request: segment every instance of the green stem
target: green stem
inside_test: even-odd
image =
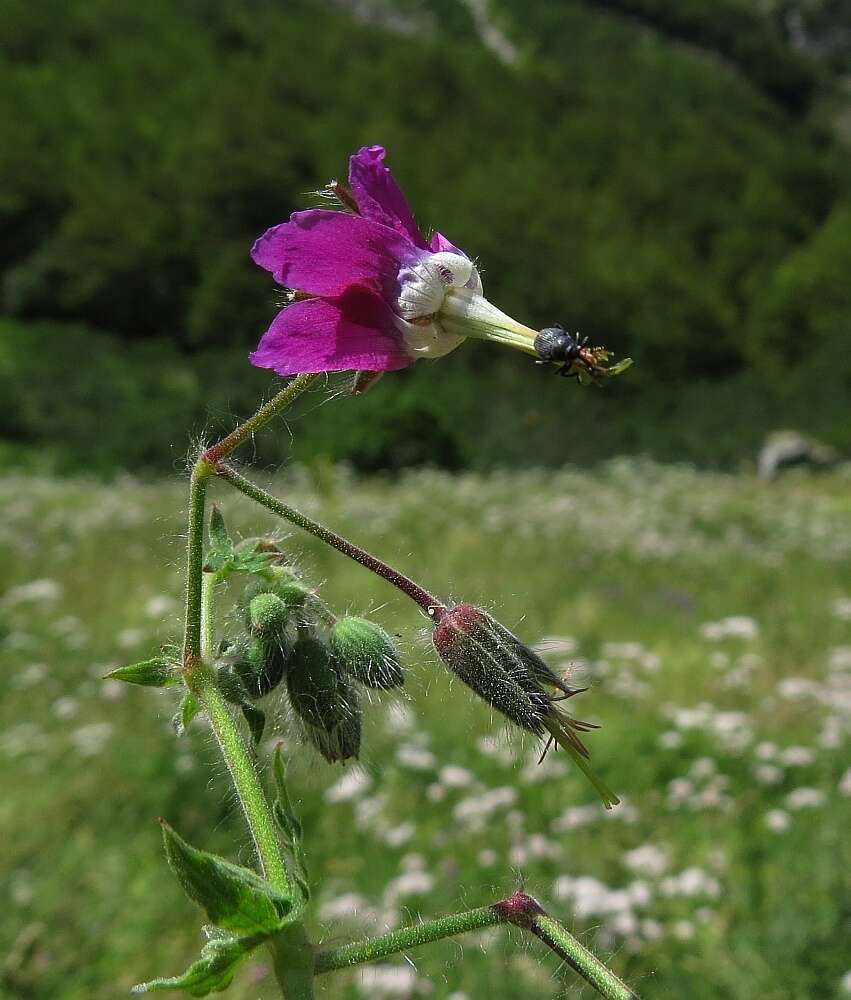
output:
[[[388,581],[414,601],[431,616],[446,610],[443,605],[436,597],[407,577],[370,553],[275,497],[238,473],[230,466],[220,464],[216,467],[218,476],[241,492],[278,516],[296,525]]]
[[[229,772],[251,833],[262,873],[268,881],[286,895],[292,894],[292,887],[279,844],[275,822],[264,791],[254,754],[250,751],[244,737],[216,683],[215,673],[206,665],[192,673],[190,688],[205,710]]]
[[[313,383],[318,375],[299,375],[254,414],[216,444],[207,449],[197,458],[191,471],[188,524],[185,617],[183,656],[184,665],[189,671],[201,657],[201,621],[204,520],[206,489],[210,477],[215,474],[217,462],[228,455],[276,415],[286,408]]]
[[[204,661],[210,663],[215,654],[216,625],[215,616],[215,590],[219,580],[216,573],[202,572],[201,612],[201,654]]]
[[[538,916],[529,929],[590,984],[605,1000],[638,1000],[637,994],[633,991],[563,927],[559,922],[549,915],[543,914]]]
[[[607,1000],[638,1000],[637,995],[572,936],[561,924],[546,913],[535,899],[521,891],[511,897],[489,906],[431,920],[415,926],[394,931],[380,937],[318,952],[315,957],[315,971],[317,975],[365,963],[374,962],[417,946],[477,929],[507,923],[528,931],[538,937]]]
[[[216,469],[201,457],[196,462],[192,470],[190,482],[186,580],[185,619],[183,654],[183,665],[188,668],[201,658],[202,579],[205,499],[208,481]]]
[[[276,415],[285,409],[308,388],[320,376],[313,374],[303,374],[298,376],[259,409],[256,413],[241,424],[228,435],[203,453],[202,457],[213,465],[229,455],[246,440]]]
[[[317,975],[365,963],[375,962],[411,948],[467,932],[504,923],[506,919],[494,907],[488,906],[423,922],[417,925],[393,931],[380,937],[349,944],[335,949],[317,952],[315,959],[315,971]]]
[[[314,1000],[314,952],[303,925],[298,924],[279,933],[269,944],[276,978],[281,988],[283,997],[287,1000]]]
[[[216,472],[216,463],[230,453],[307,389],[317,376],[304,374],[295,379],[230,434],[197,457],[191,472],[187,542],[186,599],[183,653],[184,681],[205,711],[226,764],[252,836],[261,872],[271,884],[284,894],[291,895],[293,890],[280,845],[273,815],[264,791],[256,760],[219,689],[210,662],[214,651],[215,629],[213,602],[217,576],[203,573],[205,501],[208,481]],[[302,924],[298,923],[276,936],[270,943],[276,977],[286,1000],[313,1000],[313,951]]]

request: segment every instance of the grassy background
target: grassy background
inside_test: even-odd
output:
[[[508,894],[521,879],[645,996],[785,1000],[841,997],[848,958],[851,795],[846,735],[851,721],[851,506],[847,468],[819,476],[796,472],[774,482],[622,460],[596,470],[489,474],[407,473],[395,484],[332,470],[293,471],[273,487],[444,593],[486,604],[530,642],[542,640],[553,665],[592,680],[576,711],[604,727],[590,739],[595,765],[625,800],[609,819],[558,754],[536,767],[537,746],[510,734],[433,660],[417,612],[379,581],[301,535],[286,542],[332,606],[367,612],[401,635],[410,676],[403,696],[378,697],[367,710],[363,759],[356,768],[331,768],[293,738],[286,717],[273,722],[293,761],[291,783],[303,816],[316,903],[316,934],[334,942]],[[0,676],[0,838],[3,848],[0,995],[23,1000],[112,1000],[140,980],[181,970],[198,948],[199,913],[182,897],[162,858],[156,816],[164,815],[191,842],[248,862],[247,838],[202,724],[178,742],[169,728],[175,697],[100,681],[106,668],[148,655],[178,633],[184,483],[123,479],[111,484],[19,476],[0,482],[3,670]],[[325,997],[572,997],[578,983],[539,948],[501,931],[435,946],[389,964],[392,982],[345,973],[323,981]],[[243,970],[230,995],[245,1000],[275,995],[260,961]],[[231,524],[248,535],[274,526],[239,498],[224,502]]]

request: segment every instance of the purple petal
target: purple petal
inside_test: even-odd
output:
[[[389,169],[382,164],[387,153],[381,145],[362,148],[349,159],[349,184],[363,217],[382,224],[406,236],[418,247],[426,248],[426,244],[402,192]]]
[[[469,256],[449,241],[441,232],[435,232],[432,236],[429,242],[429,249],[435,252],[448,252],[457,254],[465,257]]]
[[[365,288],[352,287],[336,300],[312,299],[297,302],[280,311],[250,357],[251,363],[260,368],[268,368],[283,376],[299,373],[358,370],[373,371],[387,371],[400,369],[412,363],[393,321],[393,315],[382,299]]]
[[[255,263],[271,272],[277,283],[315,295],[337,296],[352,285],[363,285],[389,292],[394,288],[400,267],[418,258],[421,254],[408,239],[394,230],[370,220],[346,213],[316,209],[293,214],[288,222],[270,229],[254,243],[251,255]]]

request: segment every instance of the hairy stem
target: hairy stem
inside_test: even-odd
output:
[[[379,937],[349,944],[338,948],[317,952],[315,959],[315,971],[317,975],[364,963],[375,962],[408,949],[467,932],[504,923],[506,919],[494,907],[488,906],[423,922],[414,926],[393,931]]]
[[[219,477],[273,513],[318,538],[389,582],[418,604],[427,613],[432,616],[446,609],[440,600],[409,578],[365,550],[290,506],[256,485],[227,465],[219,464],[216,471]]]
[[[215,618],[215,592],[219,579],[216,573],[202,572],[201,610],[201,656],[207,663],[211,662],[215,654],[216,625]]]
[[[213,602],[217,576],[203,573],[205,504],[208,481],[216,472],[216,463],[235,449],[306,390],[317,376],[303,375],[297,377],[246,421],[198,457],[191,471],[187,541],[186,592],[183,667],[185,683],[205,710],[230,775],[254,843],[260,870],[267,880],[284,894],[292,895],[291,881],[281,849],[271,808],[265,794],[255,756],[220,691],[210,662],[214,653],[215,629]],[[302,924],[298,923],[283,931],[270,942],[276,977],[286,1000],[313,1000],[313,950]]]
[[[200,457],[193,467],[190,481],[186,579],[185,618],[183,653],[183,665],[188,668],[201,659],[202,579],[205,499],[208,481],[215,471],[215,467]]]
[[[312,374],[302,374],[293,379],[287,386],[266,403],[251,417],[242,423],[223,439],[205,450],[202,457],[213,465],[229,455],[252,435],[276,415],[284,410],[302,394],[320,376]]]
[[[268,881],[283,893],[289,895],[292,887],[279,844],[276,826],[265,794],[254,754],[250,749],[227,703],[218,688],[213,670],[206,666],[193,672],[190,688],[201,703],[210,721],[212,729],[231,777],[253,839],[262,873]]]
[[[283,996],[287,1000],[314,1000],[314,952],[303,925],[298,924],[281,932],[270,941],[269,947],[272,955],[274,972]]]
[[[391,932],[382,936],[319,952],[315,956],[315,971],[317,975],[365,963],[374,962],[424,944],[470,931],[500,924],[512,924],[537,936],[607,1000],[638,1000],[637,995],[578,941],[557,921],[548,915],[534,898],[518,891],[511,897],[488,906],[443,917]]]
[[[610,970],[574,937],[554,918],[546,914],[541,914],[528,929],[539,938],[580,975],[606,1000],[638,1000],[637,994],[628,987],[615,973]]]

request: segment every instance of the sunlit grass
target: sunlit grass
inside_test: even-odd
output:
[[[552,666],[592,681],[591,690],[572,704],[579,715],[604,726],[589,738],[595,766],[625,802],[607,818],[587,785],[557,753],[538,766],[535,742],[508,735],[491,712],[450,679],[428,648],[425,618],[386,585],[307,537],[291,536],[286,544],[332,606],[370,614],[400,636],[410,673],[404,695],[379,695],[367,709],[361,765],[333,769],[292,737],[286,716],[269,712],[293,762],[290,783],[302,810],[321,935],[338,941],[509,893],[521,879],[646,997],[839,998],[848,958],[851,680],[851,506],[848,475],[792,475],[773,483],[621,461],[591,473],[410,474],[395,483],[298,472],[274,482],[274,489],[418,578],[434,592],[483,604],[545,652]],[[156,817],[163,815],[194,844],[249,861],[246,837],[203,725],[178,742],[170,729],[176,697],[99,680],[110,667],[144,657],[177,636],[180,612],[184,483],[112,483],[11,478],[0,484],[0,548],[7,589],[0,601],[3,658],[0,811],[5,897],[0,934],[7,952],[0,995],[68,1000],[121,997],[134,981],[178,972],[198,947],[200,915],[182,896],[161,855]],[[478,998],[554,997],[579,988],[540,951],[500,931],[418,952],[370,979],[344,973],[323,981],[325,995]],[[281,527],[217,488],[232,526],[247,535]],[[274,996],[260,962],[244,971],[231,993],[237,999]]]

